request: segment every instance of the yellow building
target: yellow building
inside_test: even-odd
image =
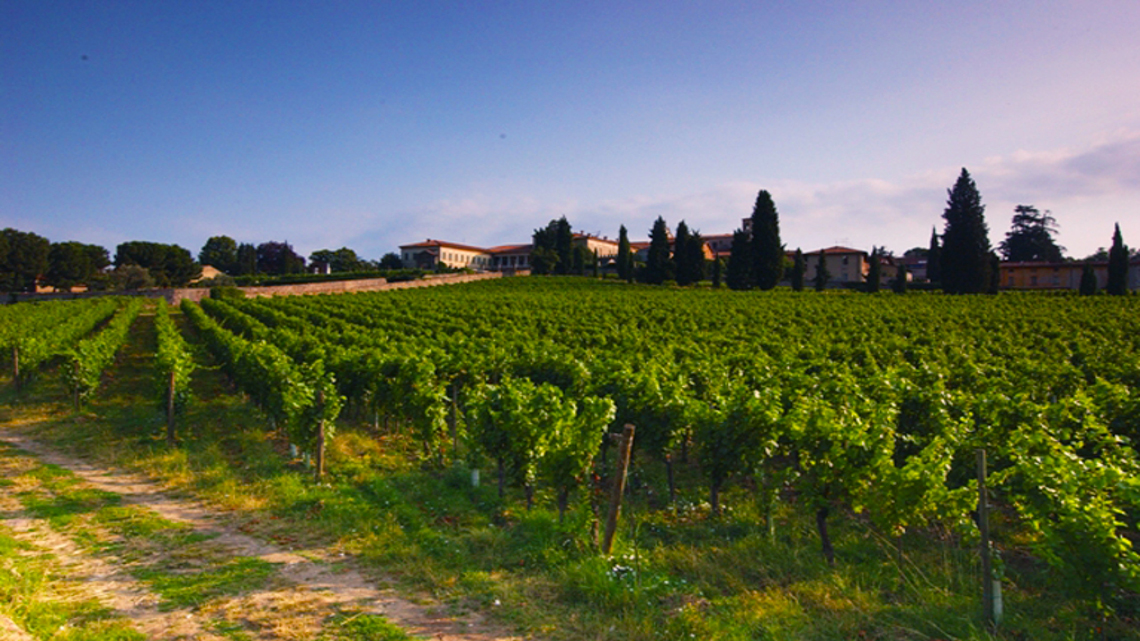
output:
[[[452,268],[469,268],[477,270],[485,270],[490,269],[492,262],[492,256],[488,251],[482,248],[439,240],[428,239],[423,242],[400,246],[401,258],[406,268],[434,269],[439,264]]]

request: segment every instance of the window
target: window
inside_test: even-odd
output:
[[[1031,286],[1037,286],[1037,276],[1033,274],[1030,278],[1030,282]]]

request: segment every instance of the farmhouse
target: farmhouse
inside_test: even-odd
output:
[[[1002,262],[1000,266],[1000,283],[1002,288],[1024,290],[1079,289],[1085,261],[1079,262]],[[1127,281],[1127,288],[1133,290],[1140,290],[1140,257],[1134,257],[1130,260]],[[1097,289],[1106,289],[1108,278],[1108,261],[1094,261],[1089,263],[1092,267],[1097,280]]]

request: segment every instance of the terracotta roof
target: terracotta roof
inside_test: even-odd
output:
[[[503,245],[492,247],[486,250],[489,254],[510,254],[527,252],[528,253],[532,250],[533,246],[532,244],[516,244],[514,245]]]
[[[842,254],[860,254],[867,255],[867,252],[862,250],[839,246],[835,246],[810,252],[805,252],[805,255],[818,255],[821,251],[825,254],[835,255]]]
[[[445,247],[482,253],[487,253],[487,249],[447,241],[432,239],[428,239],[424,242],[401,245],[399,249],[414,248]]]

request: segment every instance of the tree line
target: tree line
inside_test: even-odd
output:
[[[650,230],[648,247],[635,253],[624,224],[619,228],[618,251],[612,266],[621,280],[651,284],[689,285],[711,278],[713,288],[724,284],[735,290],[770,290],[783,281],[786,273],[792,290],[801,291],[808,285],[809,258],[798,248],[789,261],[780,236],[778,211],[769,191],[760,190],[749,218],[733,233],[729,256],[708,258],[701,234],[681,220],[672,236],[664,219],[659,216]],[[1017,205],[1007,237],[994,248],[990,244],[981,195],[965,167],[948,194],[942,234],[933,228],[929,248],[916,247],[906,252],[905,257],[925,258],[927,281],[944,292],[954,294],[998,292],[1000,284],[1000,262],[1012,262],[1064,262],[1064,249],[1054,241],[1058,223],[1049,210],[1042,212],[1032,205]],[[575,241],[570,224],[565,216],[533,232],[532,273],[597,275],[600,262],[597,255]],[[1079,292],[1094,294],[1098,286],[1092,262],[1108,262],[1107,294],[1126,294],[1129,260],[1138,254],[1125,246],[1117,223],[1110,246],[1085,259]],[[862,288],[872,294],[886,285],[899,294],[908,290],[908,272],[905,264],[896,264],[893,280],[884,284],[883,266],[891,257],[884,247],[873,246]],[[829,271],[824,249],[816,256],[815,271],[810,283],[817,292],[826,289],[833,275]]]
[[[195,259],[190,251],[178,245],[144,241],[130,241],[119,244],[113,257],[103,246],[74,241],[54,242],[38,234],[8,228],[0,232],[0,292],[35,292],[37,284],[65,291],[80,285],[96,291],[122,291],[161,287],[183,287],[200,278],[203,265],[210,265],[231,276],[259,274],[276,275],[303,273],[309,268],[322,272],[355,272],[400,269],[404,266],[396,253],[388,253],[379,261],[364,260],[346,246],[336,250],[323,249],[313,252],[307,260],[296,253],[288,242],[269,241],[260,244],[238,243],[228,236],[216,236],[209,238]]]

